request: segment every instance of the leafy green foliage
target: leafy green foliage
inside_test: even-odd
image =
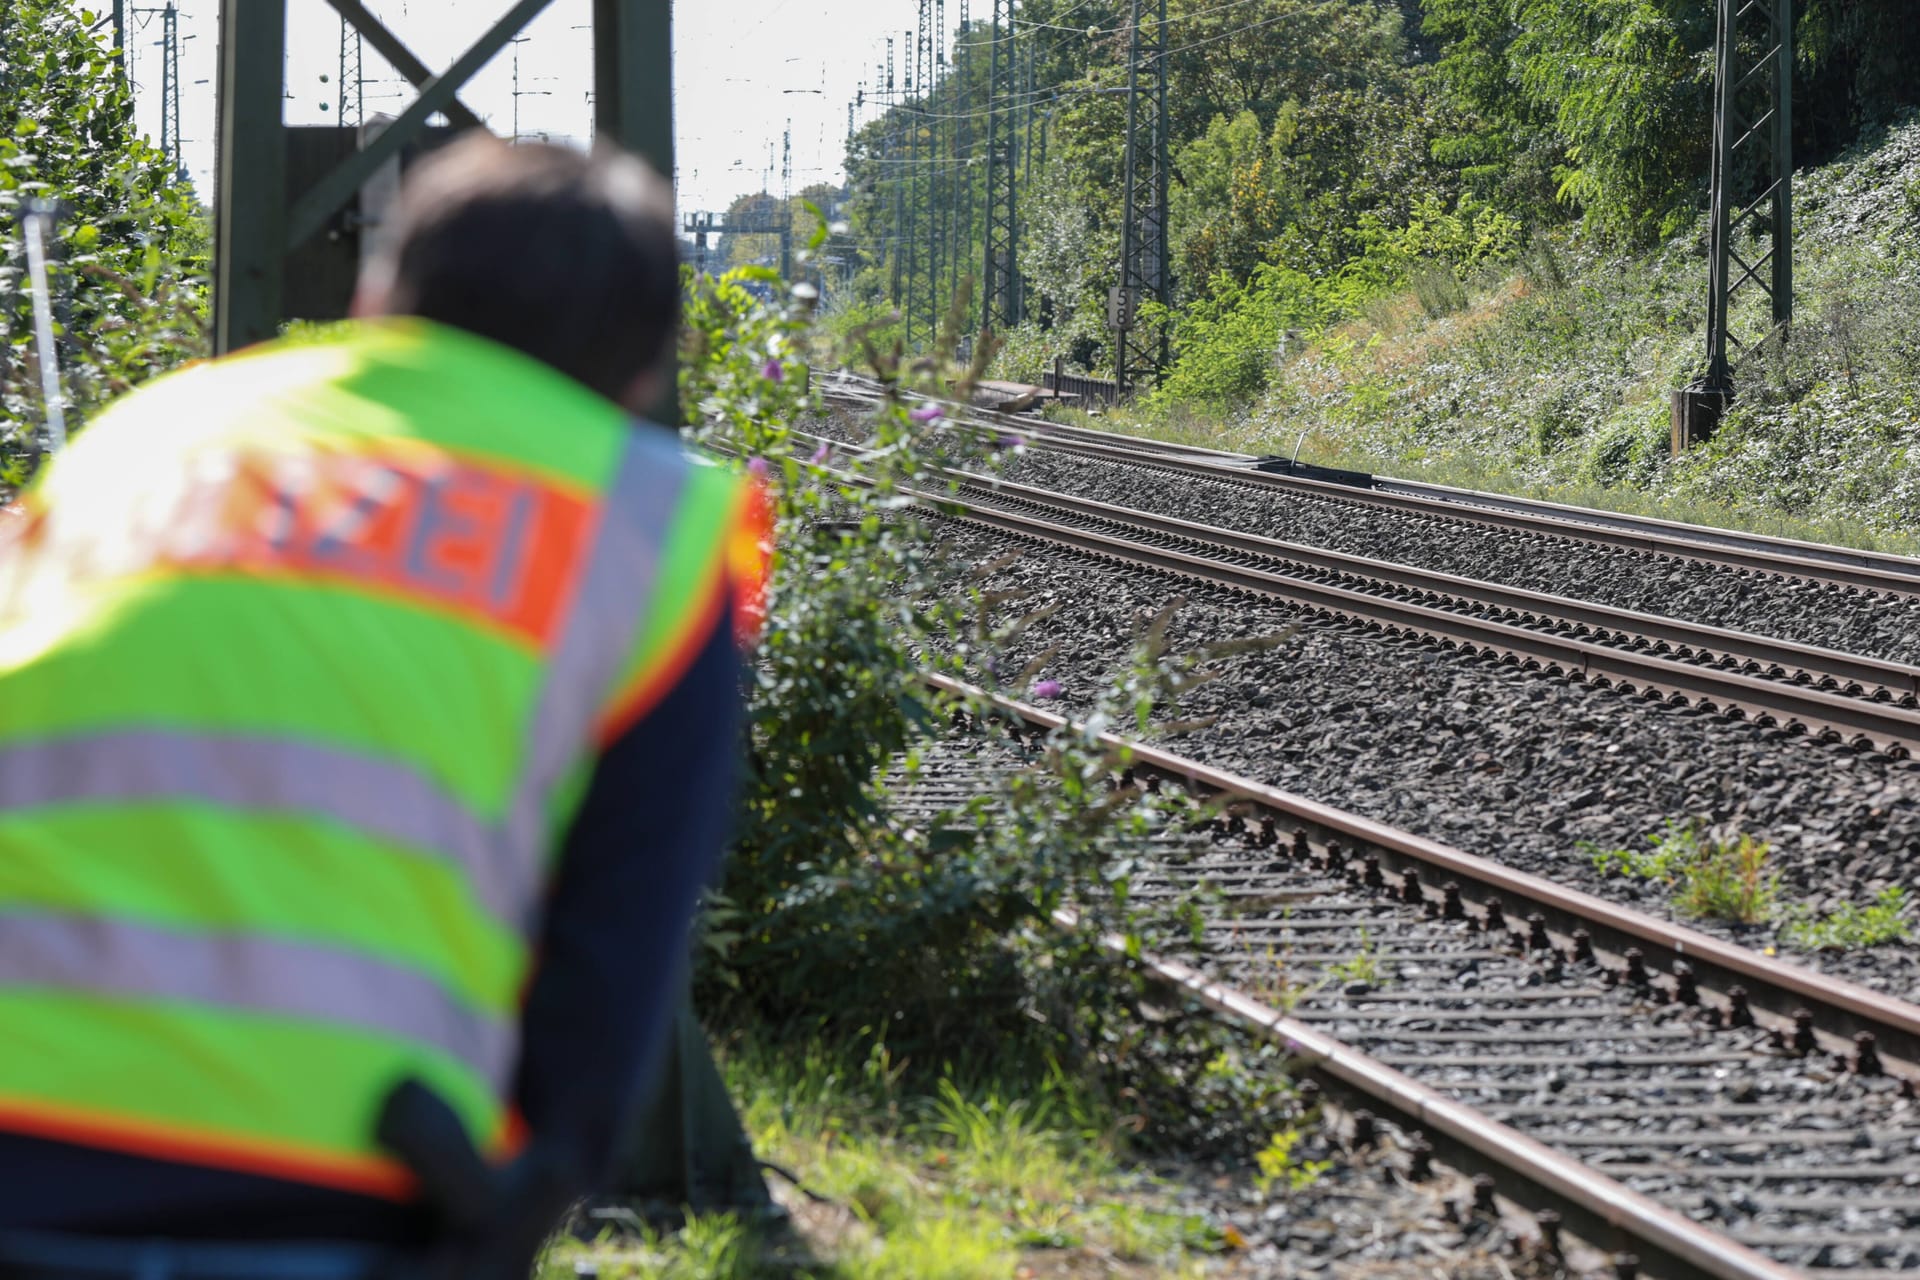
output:
[[[1051,1064],[1032,1070],[983,1052],[979,1063],[937,1073],[923,1089],[883,1043],[825,1042],[747,1033],[719,1045],[720,1065],[759,1156],[797,1178],[816,1203],[800,1216],[802,1240],[757,1236],[730,1218],[696,1218],[676,1237],[643,1230],[636,1239],[555,1240],[537,1275],[544,1280],[571,1280],[577,1262],[597,1262],[600,1275],[640,1279],[734,1280],[802,1275],[824,1280],[998,1280],[1056,1266],[1066,1249],[1128,1274],[1197,1276],[1227,1244],[1220,1226],[1183,1196],[1177,1180],[1166,1182],[1127,1160],[1123,1139],[1128,1117]],[[1312,1134],[1307,1116],[1288,1122]]]
[[[1158,405],[1192,404],[1218,408],[1243,403],[1268,385],[1276,370],[1289,334],[1316,331],[1331,312],[1315,282],[1304,274],[1271,264],[1261,264],[1250,282],[1242,286],[1224,272],[1215,276],[1208,293],[1171,316],[1176,360],[1155,390],[1151,403]],[[1143,308],[1143,314],[1150,322],[1156,314]]]
[[[924,626],[914,601],[935,572],[926,518],[899,492],[910,483],[931,482],[903,401],[891,401],[875,419],[866,489],[841,479],[796,438],[796,424],[808,407],[793,361],[807,334],[807,310],[789,300],[776,272],[745,267],[721,278],[697,280],[688,303],[681,378],[684,401],[698,417],[697,437],[746,457],[765,477],[775,497],[778,556],[769,592],[768,616],[749,699],[752,745],[750,783],[715,939],[728,945],[722,979],[770,1006],[809,991],[816,1000],[833,990],[835,961],[862,954],[883,978],[883,949],[909,941],[913,923],[891,909],[884,888],[899,872],[884,850],[887,826],[876,775],[934,715],[931,698],[918,687],[912,639]],[[923,896],[964,919],[965,885]],[[752,282],[781,300],[767,303],[746,287]],[[822,938],[841,941],[844,951],[830,952]]]
[[[1908,941],[1911,929],[1911,904],[1908,892],[1900,886],[1891,886],[1878,893],[1872,902],[1864,906],[1849,902],[1817,918],[1804,914],[1788,923],[1783,932],[1789,944],[1808,950],[1842,950]]]
[[[917,677],[922,668],[1002,678],[1016,691],[1033,675],[1004,657],[1022,622],[1004,616],[1019,600],[980,589],[981,572],[943,556],[927,501],[948,483],[937,470],[955,439],[906,390],[937,387],[952,345],[918,361],[856,329],[854,349],[890,391],[855,445],[819,446],[799,429],[813,409],[794,360],[813,341],[806,302],[752,268],[692,284],[681,382],[697,439],[750,460],[775,498],[778,544],[763,639],[749,688],[750,770],[727,879],[710,910],[701,982],[703,1010],[743,1023],[840,1037],[879,1037],[891,1053],[931,1065],[989,1046],[1004,1060],[1051,1060],[1115,1099],[1126,1089],[1149,1140],[1196,1132],[1244,1144],[1285,1102],[1283,1081],[1247,1074],[1214,1110],[1192,1106],[1190,1083],[1227,1033],[1186,1009],[1145,1018],[1146,983],[1102,943],[1115,936],[1137,957],[1153,931],[1191,934],[1190,911],[1147,911],[1132,893],[1139,842],[1183,811],[1184,801],[1116,785],[1126,757],[1098,739],[1102,724],[1145,728],[1163,699],[1205,679],[1195,660],[1166,653],[1164,620],[1143,631],[1139,658],[1083,722],[1001,750],[1026,763],[997,772],[978,793],[934,815],[898,811],[899,786],[915,778],[929,736],[960,712],[989,737],[1003,732],[989,706],[938,700]],[[1080,926],[1057,929],[1053,913],[1071,908]],[[985,340],[976,347],[974,373],[994,352]]]
[[[1221,272],[1234,282],[1247,281],[1264,261],[1289,221],[1298,197],[1278,179],[1279,164],[1295,135],[1296,106],[1287,102],[1270,130],[1252,110],[1214,118],[1205,133],[1182,149],[1176,161],[1182,180],[1169,195],[1173,248],[1183,280],[1210,282]]]
[[[1714,6],[1672,0],[1425,0],[1425,29],[1440,45],[1435,77],[1458,111],[1457,125],[1437,143],[1436,157],[1459,166],[1467,183],[1530,221],[1553,217],[1548,195],[1610,236],[1639,243],[1674,234],[1694,220],[1705,185],[1711,104]],[[1796,5],[1795,150],[1802,163],[1825,161],[1856,139],[1861,126],[1886,119],[1920,99],[1909,69],[1920,48],[1912,22],[1894,16],[1899,0],[1808,0]]]
[[[1691,219],[1702,179],[1710,119],[1711,64],[1702,54],[1712,46],[1712,9],[1671,0],[1594,0],[1577,4],[1530,0],[1519,8],[1519,34],[1510,50],[1524,91],[1538,108],[1552,104],[1555,123],[1566,144],[1566,161],[1556,172],[1559,198],[1584,210],[1597,228],[1637,241],[1672,233]]]
[[[1213,422],[1181,422],[1182,438],[1259,452],[1290,451],[1304,429],[1303,456],[1335,465],[1792,536],[1909,551],[1920,514],[1920,470],[1914,466],[1914,408],[1920,393],[1920,223],[1909,208],[1908,184],[1920,184],[1920,115],[1908,115],[1832,165],[1799,173],[1796,183],[1796,317],[1790,341],[1766,347],[1738,370],[1739,394],[1715,438],[1677,458],[1669,456],[1670,391],[1699,372],[1704,349],[1705,277],[1695,234],[1646,251],[1620,249],[1572,228],[1502,236],[1513,260],[1491,255],[1458,275],[1469,297],[1466,308],[1438,319],[1426,315],[1409,290],[1330,295],[1335,319],[1271,374],[1262,400],[1213,411]],[[1152,429],[1161,406],[1154,413],[1125,429]],[[1464,243],[1451,229],[1441,243]]]
[[[1743,832],[1712,828],[1695,821],[1669,821],[1665,831],[1648,836],[1651,850],[1645,853],[1624,849],[1602,849],[1582,843],[1599,873],[1659,882],[1673,890],[1675,906],[1684,914],[1695,917],[1723,919],[1744,924],[1763,923],[1773,915],[1779,875],[1768,870],[1770,844]]]
[[[30,200],[54,201],[60,215],[53,276],[71,431],[83,424],[90,410],[136,383],[206,351],[206,218],[187,184],[135,130],[131,92],[98,33],[104,17],[57,0],[10,0],[0,19],[0,236],[0,434],[0,463],[18,473],[44,415],[32,346],[31,305],[19,220]]]
[[[1172,329],[1176,366],[1161,377],[1149,413],[1237,411],[1271,386],[1281,334],[1302,326],[1298,276],[1312,281],[1310,341],[1336,323],[1391,310],[1404,289],[1433,321],[1466,315],[1488,269],[1522,258],[1536,293],[1563,294],[1569,276],[1552,234],[1577,221],[1599,249],[1641,248],[1697,233],[1708,172],[1714,7],[1691,0],[1268,0],[1254,8],[1202,0],[1170,0],[1167,31],[1171,309],[1145,316]],[[1113,355],[1106,314],[1120,251],[1130,33],[1124,0],[1022,0],[1035,86],[1015,107],[1013,127],[1027,146],[1019,171],[1022,228],[1016,253],[1028,325],[996,372],[1032,380],[1055,358],[1095,375],[1111,375]],[[988,30],[979,21],[958,36],[950,77],[923,102],[897,106],[859,132],[849,154],[853,243],[866,246],[854,290],[868,304],[917,290],[901,220],[913,201],[906,145],[939,152],[937,203],[962,217],[960,260],[975,275],[983,255]],[[1804,0],[1796,6],[1794,142],[1801,162],[1825,160],[1920,98],[1920,27],[1897,13],[1903,0]],[[1526,426],[1536,454],[1585,453],[1584,483],[1646,483],[1658,463],[1646,404],[1576,387]],[[1400,409],[1382,389],[1360,386],[1350,421]],[[1686,245],[1669,243],[1670,267],[1700,275]],[[1643,349],[1600,361],[1626,372],[1648,361]]]
[[[1328,967],[1327,972],[1331,979],[1344,983],[1363,983],[1369,986],[1377,986],[1381,981],[1382,975],[1376,943],[1366,928],[1359,930],[1359,947],[1351,957]]]
[[[1255,1154],[1257,1173],[1254,1186],[1261,1196],[1268,1197],[1276,1186],[1289,1193],[1296,1193],[1310,1187],[1332,1167],[1332,1161],[1326,1160],[1301,1159],[1295,1154],[1305,1135],[1296,1127],[1288,1127],[1274,1133],[1266,1146]]]

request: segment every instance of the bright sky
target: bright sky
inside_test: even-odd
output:
[[[871,82],[890,33],[898,40],[915,20],[915,0],[674,0],[675,90],[680,200],[683,210],[722,209],[737,195],[779,185],[779,140],[788,121],[792,121],[794,188],[839,179],[849,105],[862,81]],[[591,0],[554,0],[517,45],[507,47],[463,92],[463,99],[500,134],[513,133],[516,105],[520,135],[585,140],[591,116]],[[187,168],[204,197],[212,197],[219,0],[177,0],[181,44],[182,124]],[[337,118],[340,21],[324,0],[289,0],[288,124],[327,124]],[[510,7],[511,0],[372,0],[367,4],[422,59],[435,68],[446,67]],[[157,140],[160,131],[162,0],[127,0],[130,61],[142,126]],[[369,48],[364,53],[366,110],[397,113],[411,96],[410,87]],[[100,13],[109,10],[108,0],[75,0]],[[519,94],[515,95],[514,54],[518,52]]]

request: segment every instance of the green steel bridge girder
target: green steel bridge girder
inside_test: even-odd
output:
[[[275,336],[285,319],[283,283],[287,255],[326,230],[380,167],[423,138],[430,118],[441,114],[455,127],[478,127],[480,120],[457,96],[474,75],[548,7],[552,0],[519,0],[444,72],[435,74],[357,0],[327,0],[342,18],[416,85],[419,94],[395,122],[302,192],[288,191],[288,146],[283,118],[287,0],[223,0],[220,13],[219,162],[215,193],[214,344],[218,354]],[[593,0],[595,133],[620,141],[667,174],[673,174],[670,0]]]

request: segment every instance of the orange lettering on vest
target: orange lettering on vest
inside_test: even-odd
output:
[[[589,544],[596,509],[581,497],[529,478],[431,452],[412,450],[380,454],[323,452],[253,456],[202,474],[192,489],[191,514],[162,558],[184,569],[225,570],[350,584],[491,623],[543,648],[554,638]]]

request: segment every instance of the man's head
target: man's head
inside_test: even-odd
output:
[[[355,315],[414,315],[467,330],[525,352],[635,412],[648,408],[664,374],[664,360],[678,321],[679,283],[672,194],[666,183],[645,163],[613,148],[597,148],[591,155],[553,145],[509,145],[481,134],[452,144],[421,163],[408,177],[382,253],[366,268],[354,303]]]

